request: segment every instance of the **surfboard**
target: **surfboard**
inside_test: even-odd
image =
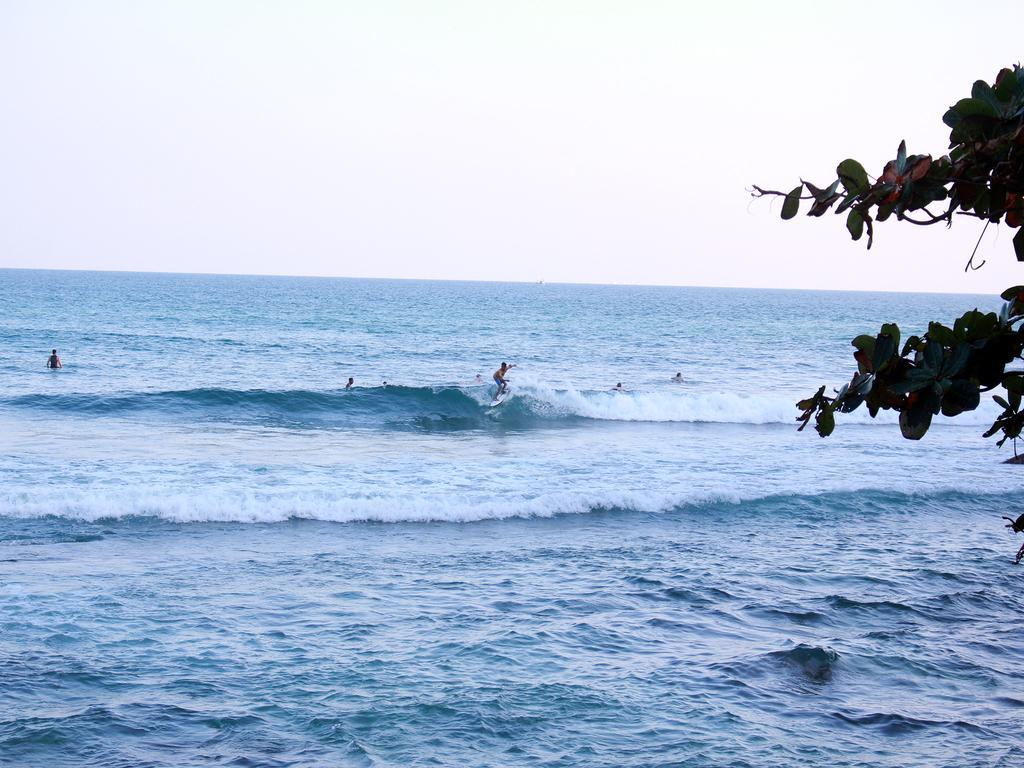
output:
[[[503,403],[510,396],[511,392],[510,388],[506,388],[504,391],[495,396],[495,398],[490,402],[490,407],[495,407]]]

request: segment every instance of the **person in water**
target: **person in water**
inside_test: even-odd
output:
[[[671,380],[675,383],[681,383],[683,382],[683,378],[681,372],[677,372],[677,374]]]
[[[516,367],[514,364],[510,365],[503,361],[499,369],[494,372],[493,377],[494,382],[497,384],[498,388],[496,396],[498,396],[507,391],[508,383],[505,376],[510,369]]]
[[[52,352],[47,361],[46,367],[53,369],[58,369],[62,368],[62,364],[56,349],[53,349]]]
[[[354,387],[354,381],[353,377],[349,377],[345,387],[346,390],[351,389]]]
[[[611,391],[620,392],[626,392],[629,390],[626,390],[623,386],[621,382],[618,382],[615,387],[612,388]]]

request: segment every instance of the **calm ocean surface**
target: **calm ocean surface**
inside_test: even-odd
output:
[[[955,422],[939,421],[920,444],[903,441],[892,418],[844,417],[832,439],[794,431],[795,399],[849,378],[853,336],[896,320],[907,335],[971,307],[997,309],[997,297],[97,273],[0,270],[0,764],[22,766],[1018,766],[1024,763],[1024,589],[1011,561],[1018,545],[998,516],[1018,512],[1024,473],[980,434],[998,410],[991,403]],[[490,410],[490,375],[503,359],[515,363],[510,401]],[[50,348],[58,347],[64,370],[44,369]]]

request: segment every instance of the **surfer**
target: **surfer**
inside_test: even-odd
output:
[[[56,349],[53,349],[52,352],[47,361],[46,367],[53,369],[58,369],[62,368],[62,364]]]
[[[1015,520],[1004,515],[1002,519],[1009,521],[1005,527],[1010,528],[1015,533],[1024,532],[1024,514],[1022,514]],[[1024,557],[1024,545],[1022,545],[1016,555],[1014,562],[1015,564],[1019,564]]]
[[[683,382],[683,378],[681,372],[677,372],[677,374],[670,380],[674,383],[681,383]]]
[[[618,382],[615,386],[611,388],[611,391],[616,392],[628,392],[623,386],[621,382]]]
[[[345,387],[346,390],[352,389],[354,386],[354,381],[353,377],[349,377]]]
[[[496,397],[504,393],[507,389],[508,384],[505,378],[506,373],[512,368],[516,367],[515,364],[510,365],[503,361],[499,369],[494,372],[493,379],[498,387]]]
[[[474,383],[477,384],[483,384],[484,382],[482,376],[478,373],[475,377]]]

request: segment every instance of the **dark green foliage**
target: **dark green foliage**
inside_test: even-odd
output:
[[[899,353],[900,329],[894,324],[884,324],[875,337],[863,335],[853,340],[858,368],[851,381],[830,398],[823,385],[812,397],[799,402],[801,430],[814,418],[817,432],[823,437],[831,433],[835,425],[834,412],[849,413],[865,403],[873,417],[881,410],[897,410],[902,434],[909,439],[920,439],[927,431],[935,414],[953,416],[978,408],[982,392],[1003,386],[1008,398],[994,397],[1004,412],[985,436],[1004,431],[999,446],[1008,438],[1017,438],[1024,427],[1024,413],[1020,412],[1021,396],[1024,391],[1024,372],[1007,371],[1007,366],[1024,355],[1024,285],[1003,292],[1006,303],[999,314],[970,310],[956,320],[951,328],[933,321],[923,337],[911,336]]]
[[[819,218],[834,206],[837,214],[847,213],[847,228],[853,240],[859,240],[866,229],[868,249],[873,243],[873,223],[894,218],[920,224],[952,223],[955,213],[1019,229],[1024,222],[1024,69],[1018,66],[1000,71],[993,86],[979,80],[973,85],[971,97],[960,100],[944,114],[943,121],[951,128],[949,154],[934,160],[931,155],[908,154],[905,142],[899,144],[896,158],[886,163],[878,177],[872,181],[862,164],[852,158],[842,161],[836,168],[837,179],[823,189],[805,181],[786,195],[781,218],[790,219],[797,215],[800,199],[814,200],[806,215]],[[1024,260],[1024,228],[1013,239],[1017,259]],[[754,196],[780,195],[784,193],[754,187]],[[929,206],[942,202],[941,210],[931,210]]]
[[[818,218],[834,207],[837,214],[846,214],[846,227],[853,240],[860,240],[866,231],[868,249],[873,242],[874,224],[892,218],[917,224],[952,223],[955,214],[1019,229],[1012,240],[1017,260],[1024,259],[1024,71],[1019,65],[1000,71],[993,84],[975,81],[970,97],[959,100],[942,118],[951,131],[948,154],[933,160],[932,155],[908,154],[905,142],[900,142],[895,159],[886,163],[878,177],[872,179],[860,162],[848,158],[837,165],[835,181],[823,189],[805,181],[787,194],[754,186],[753,196],[777,195],[785,197],[781,218],[790,219],[797,215],[801,198],[814,201],[806,215]],[[992,396],[1004,411],[984,436],[1003,435],[997,444],[1020,437],[1024,428],[1024,370],[1007,370],[1014,361],[1024,362],[1024,285],[1003,291],[1004,306],[999,314],[968,310],[950,327],[933,321],[923,336],[910,336],[900,348],[901,330],[894,324],[884,324],[877,335],[860,335],[852,341],[857,368],[849,383],[828,397],[822,385],[813,396],[797,403],[801,431],[814,418],[816,432],[824,438],[835,429],[835,413],[849,413],[864,404],[873,418],[881,410],[896,410],[903,436],[915,440],[924,436],[936,414],[952,417],[977,408],[984,392],[1003,387],[1007,396]],[[928,207],[942,202],[938,211]]]
[[[797,214],[799,209],[800,197],[802,190],[802,185],[797,187],[786,196],[783,206],[781,215],[784,220],[794,218]]]

